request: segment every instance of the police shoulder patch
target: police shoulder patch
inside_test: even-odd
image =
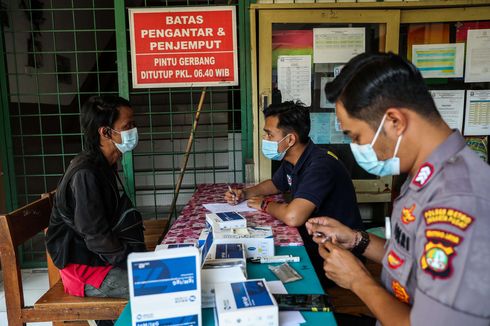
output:
[[[414,178],[412,179],[412,183],[418,187],[421,188],[429,181],[432,176],[434,172],[434,167],[431,163],[427,162],[423,164],[422,164]]]
[[[424,251],[420,260],[420,265],[423,271],[431,275],[433,279],[439,278],[440,279],[445,279],[451,277],[453,270],[452,265],[452,261],[456,254],[455,247],[459,245],[463,241],[463,237],[444,230],[432,229],[426,229],[425,234],[427,241],[424,247]]]

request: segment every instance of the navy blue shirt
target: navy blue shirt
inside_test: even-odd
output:
[[[272,181],[276,187],[282,192],[290,191],[293,198],[302,198],[311,202],[315,205],[315,210],[310,217],[324,216],[328,216],[336,219],[353,229],[362,229],[362,222],[357,204],[355,190],[351,179],[344,165],[335,157],[317,146],[310,140],[297,163],[294,167],[290,162],[283,160],[279,168],[273,176]]]
[[[277,189],[283,192],[290,191],[293,199],[300,198],[310,201],[315,205],[315,209],[310,217],[327,216],[336,219],[353,229],[364,229],[358,208],[355,191],[352,181],[344,165],[333,155],[326,150],[318,147],[310,140],[296,165],[293,166],[290,162],[283,160],[279,168],[274,174],[272,180]],[[305,225],[298,228],[308,254],[317,275],[324,290],[334,284],[328,281],[323,270],[323,260],[318,251],[318,246],[307,232]]]

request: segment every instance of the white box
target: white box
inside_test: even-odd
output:
[[[247,222],[245,217],[236,212],[224,212],[220,213],[210,213],[206,214],[206,222],[212,227],[213,231],[217,231],[221,230],[237,228],[243,228],[247,227]]]
[[[202,268],[201,273],[201,278],[202,282],[201,291],[202,295],[201,299],[203,308],[215,308],[215,288],[216,284],[226,282],[228,283],[233,282],[238,282],[245,281],[246,277],[242,270],[239,266],[234,266],[230,267],[225,267],[213,269]]]
[[[279,323],[277,303],[267,287],[265,279],[259,279],[257,280],[248,280],[243,282],[225,283],[216,284],[215,290],[216,304],[216,314],[219,326],[237,325],[246,326],[278,326]]]
[[[184,247],[180,248],[160,250],[152,252],[132,253],[128,256],[128,276],[132,318],[132,325],[181,325],[198,326],[202,324],[201,317],[201,289],[200,266],[200,254],[198,249],[194,247]],[[171,307],[171,309],[162,309],[162,307]]]
[[[224,267],[230,267],[237,266],[241,268],[243,274],[247,277],[246,264],[247,264],[246,259],[245,248],[242,243],[214,243],[211,248],[206,258],[202,267],[204,269],[210,269]]]
[[[185,247],[196,247],[196,244],[194,243],[176,243],[174,244],[162,244],[158,245],[155,247],[155,251],[161,250],[178,248]]]
[[[203,246],[207,238],[211,238],[214,243],[243,243],[246,250],[246,258],[275,256],[275,252],[273,234],[272,228],[269,226],[257,226],[255,227],[248,227],[245,229],[241,229],[227,230],[219,232],[212,232],[211,236],[209,230],[204,229],[201,233],[198,243],[199,247]]]

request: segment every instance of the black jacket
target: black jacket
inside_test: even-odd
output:
[[[73,159],[58,186],[55,197],[46,239],[47,249],[55,265],[60,269],[71,263],[93,266],[102,266],[108,264],[125,268],[127,255],[133,251],[145,251],[141,215],[134,209],[130,200],[124,193],[121,197],[118,191],[115,166],[110,166],[104,156],[100,153],[94,153],[82,152]]]

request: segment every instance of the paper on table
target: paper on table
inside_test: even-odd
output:
[[[247,201],[244,201],[236,205],[232,205],[225,203],[213,203],[203,204],[204,207],[212,213],[231,212],[240,212],[257,211],[255,208],[249,207],[248,208]]]
[[[279,311],[279,324],[282,326],[289,326],[298,325],[306,322],[300,311]],[[287,294],[287,291],[284,285],[281,281],[267,281],[267,285],[272,294]]]

